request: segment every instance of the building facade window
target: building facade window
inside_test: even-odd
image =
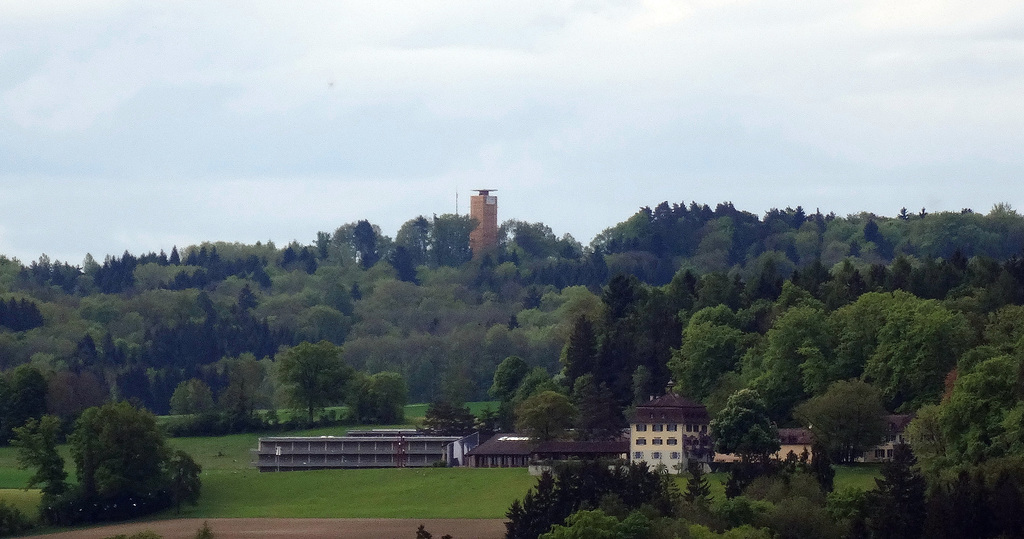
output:
[[[638,460],[642,460],[644,457],[644,453],[642,452],[634,452],[634,459]]]
[[[645,424],[636,424],[635,427],[636,432],[645,432],[647,429],[647,425]]]
[[[646,445],[647,443],[646,438],[637,438],[636,441],[636,445]]]
[[[652,427],[652,431],[656,432],[660,432],[663,431],[663,424],[653,424]]]
[[[652,445],[663,445],[663,441],[662,438],[654,438],[652,441]]]
[[[653,452],[652,455],[652,459],[661,459],[661,453],[659,452]]]
[[[678,439],[676,438],[668,438],[667,441],[667,445],[678,445]]]
[[[678,430],[678,424],[667,424],[666,426],[666,430],[669,431],[674,432]]]
[[[673,459],[679,459],[680,457],[680,453],[678,452],[671,452],[670,454],[670,458]]]

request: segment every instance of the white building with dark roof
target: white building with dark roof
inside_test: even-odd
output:
[[[631,419],[630,430],[630,462],[644,462],[653,467],[665,466],[669,471],[684,471],[691,460],[708,463],[713,453],[709,430],[710,417],[705,406],[687,398],[672,394],[668,394],[637,406]]]

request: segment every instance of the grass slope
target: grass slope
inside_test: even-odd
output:
[[[198,507],[183,509],[182,517],[352,517],[375,518],[501,518],[514,499],[521,498],[536,481],[525,469],[461,469],[427,468],[423,469],[368,469],[270,473],[217,471],[203,474],[203,493]]]
[[[441,468],[332,470],[259,474],[251,465],[250,450],[256,448],[259,433],[211,437],[169,438],[168,445],[191,454],[202,467],[203,493],[198,506],[183,508],[181,516],[203,518],[230,517],[326,517],[399,518],[502,518],[512,501],[523,496],[537,481],[523,469],[449,469]],[[33,515],[40,495],[37,490],[23,490],[32,472],[18,468],[15,448],[0,448],[0,498]],[[877,465],[837,466],[836,488],[852,487],[864,490],[875,488],[874,479],[879,476]],[[341,426],[272,434],[277,435],[339,436],[356,427]],[[717,473],[709,477],[713,497],[723,501],[725,474]],[[406,408],[406,419],[412,425],[421,421],[427,405],[411,405]],[[68,464],[68,473],[73,479],[74,471],[66,447],[61,447]],[[476,414],[490,403],[470,403]],[[681,491],[685,490],[685,477],[675,478]],[[158,517],[175,517],[172,510]]]

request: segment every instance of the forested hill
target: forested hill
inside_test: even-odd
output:
[[[554,375],[562,371],[561,355],[575,353],[577,374],[601,366],[604,380],[622,402],[663,387],[670,375],[670,358],[682,347],[694,313],[710,306],[722,309],[697,320],[724,328],[714,379],[687,381],[689,389],[709,398],[723,387],[739,387],[770,370],[774,344],[770,334],[793,303],[817,310],[803,315],[823,320],[870,292],[900,291],[966,323],[950,353],[957,354],[982,341],[989,315],[1004,306],[1024,304],[1024,218],[1004,204],[984,214],[966,210],[953,213],[901,212],[898,216],[809,214],[800,208],[770,211],[762,217],[733,207],[661,203],[605,230],[586,247],[568,235],[559,238],[544,223],[504,222],[496,251],[473,259],[467,238],[474,223],[466,216],[447,215],[411,219],[391,239],[366,220],[344,225],[333,232],[318,232],[311,243],[265,244],[206,243],[158,253],[110,255],[100,262],[88,256],[81,266],[42,258],[27,264],[0,256],[0,366],[7,370],[29,363],[47,380],[50,410],[65,416],[109,398],[135,398],[163,413],[177,384],[196,376],[218,395],[228,386],[231,362],[252,354],[268,374],[255,397],[258,405],[273,406],[277,397],[272,357],[280,347],[324,339],[343,346],[345,360],[362,371],[399,371],[408,383],[411,401],[428,401],[442,394],[464,398],[485,397],[498,363],[514,354]],[[841,372],[825,373],[805,388],[780,387],[780,419],[789,415],[789,407],[835,377],[860,376],[870,354],[863,348]],[[889,404],[895,407],[937,399],[933,378],[911,389],[893,386]],[[827,365],[839,352],[827,338],[802,336],[819,348],[794,347],[800,354],[816,352]],[[952,356],[933,367],[942,377],[960,358]],[[677,377],[696,376],[677,358]],[[582,348],[566,347],[571,335]]]

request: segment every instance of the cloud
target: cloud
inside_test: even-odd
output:
[[[486,4],[468,1],[416,4],[402,2],[74,3],[0,2],[0,187],[18,187],[9,204],[26,210],[24,224],[2,215],[8,245],[40,252],[61,241],[50,228],[90,232],[116,246],[181,240],[283,237],[302,238],[360,217],[391,228],[416,215],[451,211],[455,189],[489,186],[501,189],[503,216],[540,220],[586,241],[600,229],[661,200],[733,201],[751,211],[797,204],[829,210],[895,212],[902,205],[988,206],[997,199],[1021,204],[1014,179],[1021,175],[1024,113],[1024,8],[1015,2],[851,2],[599,0]],[[123,214],[117,223],[84,202]],[[43,214],[61,226],[34,226]],[[177,215],[191,211],[199,216],[183,222]],[[231,219],[205,218],[220,212]]]

